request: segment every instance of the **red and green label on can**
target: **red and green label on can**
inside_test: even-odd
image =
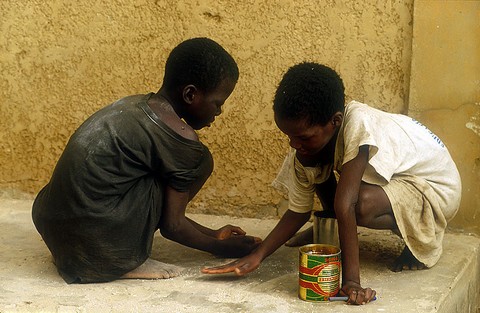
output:
[[[341,252],[339,248],[335,246],[322,244],[312,244],[304,246],[299,249],[299,298],[308,301],[328,301],[329,297],[336,296],[340,289],[341,263]]]

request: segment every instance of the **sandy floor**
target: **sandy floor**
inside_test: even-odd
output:
[[[78,285],[67,285],[58,275],[50,257],[49,252],[34,228],[30,216],[31,201],[0,199],[0,263],[0,312],[206,312],[359,312],[461,312],[476,312],[478,294],[480,239],[462,234],[446,234],[444,252],[439,264],[430,270],[393,273],[388,268],[402,248],[401,240],[390,232],[359,229],[362,268],[361,275],[363,284],[377,290],[378,300],[361,308],[348,306],[343,303],[311,303],[300,300],[297,295],[298,285],[298,249],[282,247],[265,261],[257,271],[243,278],[230,275],[210,276],[199,273],[202,267],[222,264],[227,260],[181,246],[156,235],[152,258],[182,266],[186,269],[180,277],[166,280],[123,280],[102,284]],[[275,224],[276,220],[243,219],[202,215],[190,215],[194,220],[211,227],[218,227],[228,223],[237,224],[250,233],[264,237]]]

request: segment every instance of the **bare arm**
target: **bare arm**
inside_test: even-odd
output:
[[[213,237],[217,239],[226,239],[231,237],[232,236],[236,236],[240,235],[241,236],[246,235],[246,232],[238,226],[234,226],[229,224],[222,227],[218,229],[214,230],[202,225],[187,217],[185,218],[198,230],[204,234],[208,236]]]
[[[334,207],[339,227],[339,236],[342,252],[342,271],[343,283],[342,292],[349,296],[348,303],[361,304],[372,300],[376,293],[369,288],[363,289],[360,284],[359,265],[359,249],[357,233],[357,226],[355,209],[358,198],[362,177],[368,162],[368,146],[360,146],[358,155],[352,160],[343,165],[335,196],[335,200]]]
[[[265,239],[263,243],[254,251],[261,256],[263,260],[275,251],[296,233],[309,219],[311,215],[311,212],[303,213],[297,213],[290,210],[287,210],[280,220],[274,228]]]
[[[257,249],[250,254],[238,260],[225,265],[210,268],[206,268],[202,270],[203,273],[214,274],[233,272],[240,276],[253,271],[257,268],[263,260],[275,251],[289,239],[307,222],[310,217],[310,212],[306,213],[296,213],[288,209],[275,227]]]
[[[160,224],[160,230],[163,236],[169,239],[189,247],[219,255],[234,257],[246,255],[258,245],[258,240],[250,236],[235,236],[222,240],[218,239],[211,235],[214,231],[195,222],[189,219],[185,216],[186,207],[190,198],[188,192],[179,192],[172,188],[167,186],[165,190],[165,199]]]
[[[187,217],[185,218],[198,230],[204,234],[208,236],[216,238],[215,237],[215,232],[214,230],[202,225]]]

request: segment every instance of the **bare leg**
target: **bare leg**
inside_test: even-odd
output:
[[[149,258],[141,265],[137,268],[123,275],[121,278],[126,279],[166,279],[175,277],[180,275],[183,270],[183,268],[173,265],[160,262]]]
[[[379,186],[362,183],[361,187],[360,187],[359,200],[356,207],[357,221],[358,225],[376,229],[389,229],[398,234],[399,233],[391,205],[389,200],[383,189]],[[409,269],[413,270],[420,269],[426,269],[425,265],[415,258],[407,246],[405,246],[404,249],[394,262],[392,270],[396,272]]]
[[[379,186],[362,183],[360,188],[358,201],[355,208],[356,211],[357,225],[375,229],[388,229],[393,230],[398,228],[395,219],[389,199],[383,189]]]

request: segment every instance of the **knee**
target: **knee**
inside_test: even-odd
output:
[[[360,192],[359,195],[355,208],[356,217],[357,223],[357,225],[362,226],[368,227],[370,224],[373,216],[372,209],[373,200],[371,195],[369,193],[365,192]]]

